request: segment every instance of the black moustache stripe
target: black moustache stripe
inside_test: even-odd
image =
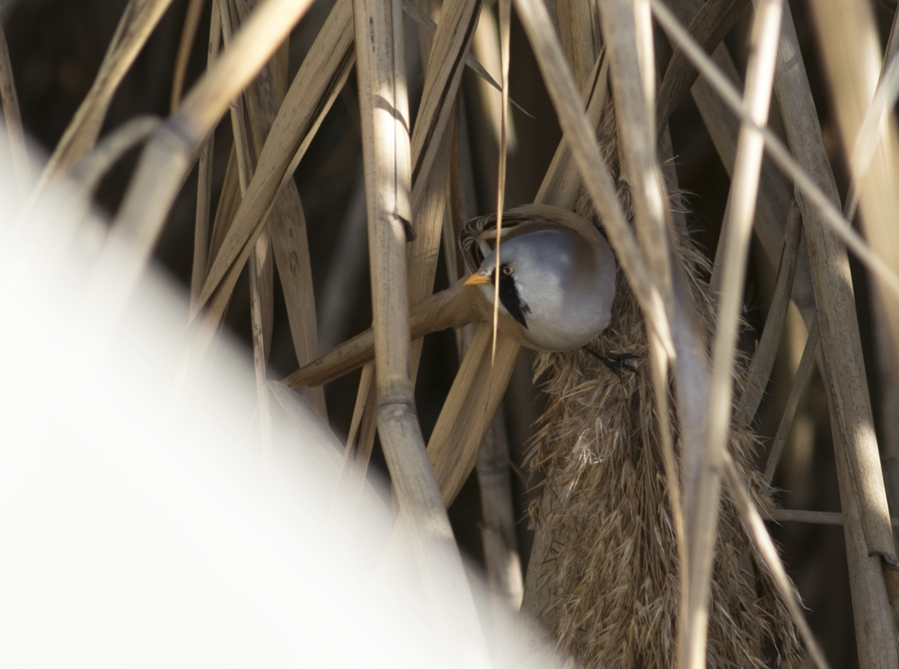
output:
[[[532,312],[527,304],[522,301],[515,283],[514,276],[507,275],[501,272],[499,282],[499,296],[501,302],[511,316],[527,330],[527,324],[525,314]]]

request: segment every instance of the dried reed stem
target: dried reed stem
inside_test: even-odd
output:
[[[372,279],[379,431],[394,487],[403,513],[408,520],[412,546],[426,590],[436,603],[437,583],[442,583],[458,594],[457,611],[435,610],[439,631],[448,634],[461,619],[467,621],[465,644],[480,650],[483,642],[479,629],[468,628],[476,619],[461,560],[425,451],[415,411],[410,372],[410,350],[405,252],[406,232],[411,216],[411,153],[409,131],[410,121],[405,80],[401,2],[386,3],[354,0],[363,148],[369,227],[369,245]],[[447,649],[459,639],[446,638]]]
[[[740,131],[732,183],[723,233],[726,237],[722,284],[717,321],[718,327],[713,346],[709,427],[704,452],[700,454],[699,466],[691,471],[687,460],[687,476],[698,473],[699,479],[686,479],[686,507],[689,572],[688,618],[679,635],[679,663],[684,667],[703,667],[705,662],[706,624],[711,573],[718,516],[720,470],[725,453],[732,408],[734,362],[747,256],[764,145],[762,135],[745,123]],[[771,95],[783,0],[763,0],[756,6],[751,35],[752,49],[747,67],[745,103],[753,123],[762,127],[766,123]]]

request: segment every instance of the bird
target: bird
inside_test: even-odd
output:
[[[499,284],[498,330],[522,346],[539,351],[565,351],[587,346],[609,325],[616,288],[617,266],[614,254],[606,238],[592,222],[569,210],[547,204],[531,204],[504,211],[499,254],[495,247],[497,237],[496,214],[471,219],[460,236],[460,245],[470,273],[449,288],[435,294],[410,309],[410,328],[412,340],[449,327],[460,327],[473,322],[492,322],[496,280]],[[295,389],[327,383],[357,368],[373,357],[374,337],[370,328],[284,378],[283,384]]]

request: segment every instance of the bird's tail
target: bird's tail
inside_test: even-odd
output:
[[[451,327],[460,327],[476,320],[481,316],[475,286],[466,286],[463,278],[450,288],[432,295],[412,308],[410,315],[410,334],[413,341],[427,334]],[[322,356],[302,367],[284,379],[283,384],[295,389],[326,384],[360,367],[374,357],[374,331],[370,328],[336,347]]]

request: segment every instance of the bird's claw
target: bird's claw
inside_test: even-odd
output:
[[[600,354],[586,346],[582,348],[597,359],[618,377],[619,381],[623,381],[622,374],[622,370],[632,373],[636,373],[636,367],[629,363],[632,360],[638,360],[639,356],[628,353],[622,353],[613,355],[608,357]]]

